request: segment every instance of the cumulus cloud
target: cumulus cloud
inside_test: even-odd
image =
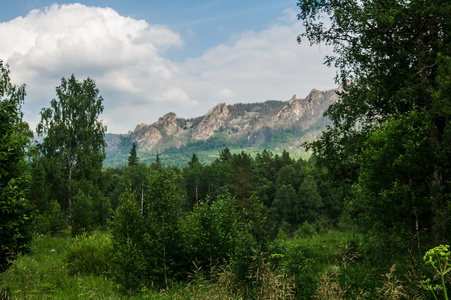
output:
[[[229,94],[236,95],[240,101],[261,101],[269,99],[287,99],[297,92],[299,97],[304,97],[312,88],[323,89],[334,88],[333,78],[335,71],[323,65],[323,56],[330,52],[327,48],[322,49],[318,46],[310,47],[309,43],[300,45],[296,41],[297,35],[302,31],[298,24],[294,22],[288,25],[275,24],[266,30],[259,32],[245,32],[231,44],[223,44],[208,50],[201,57],[187,60],[183,66],[187,73],[197,74],[199,81],[208,81],[213,94],[222,95],[220,91],[227,90]]]
[[[108,114],[109,107],[134,106],[136,101],[151,103],[158,97],[158,93],[163,93],[169,88],[174,66],[160,55],[169,47],[183,47],[183,42],[179,35],[162,25],[151,26],[145,21],[121,16],[111,8],[88,7],[80,4],[59,5],[55,4],[43,11],[34,10],[24,17],[19,17],[9,22],[0,24],[0,57],[10,65],[11,75],[16,83],[26,83],[28,95],[25,108],[27,117],[34,119],[29,123],[36,123],[40,108],[48,106],[49,101],[54,97],[54,90],[62,77],[69,77],[73,72],[80,81],[89,76],[95,80],[102,94],[109,94],[105,99],[105,114]],[[111,119],[109,127],[114,129],[115,125]],[[118,123],[124,123],[120,119]],[[159,101],[165,100],[160,97]]]
[[[12,79],[16,84],[27,83],[27,95],[24,111],[27,119],[33,128],[39,120],[39,109],[48,106],[62,77],[68,77],[73,73],[80,81],[88,76],[94,79],[104,99],[105,110],[102,118],[108,126],[110,132],[127,132],[140,123],[151,123],[170,111],[175,111],[180,117],[192,117],[204,114],[220,101],[230,103],[264,101],[270,99],[288,100],[295,92],[300,97],[306,96],[311,88],[324,89],[333,88],[333,72],[321,64],[326,51],[307,45],[297,45],[296,38],[301,31],[300,24],[295,20],[284,18],[284,22],[277,22],[262,32],[245,32],[234,36],[232,40],[205,51],[200,57],[188,59],[180,63],[173,62],[165,57],[166,50],[173,48],[183,50],[184,42],[179,34],[162,25],[152,25],[145,21],[122,16],[110,8],[89,7],[80,4],[54,5],[44,10],[33,10],[28,15],[0,24],[0,57],[10,65]]]

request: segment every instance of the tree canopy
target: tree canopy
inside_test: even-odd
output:
[[[128,161],[128,166],[137,166],[139,162],[139,158],[137,157],[137,153],[136,146],[135,142],[133,142],[132,147],[129,154]]]
[[[8,264],[8,260],[12,259],[16,254],[26,249],[27,242],[30,237],[28,226],[30,214],[26,197],[28,176],[25,171],[25,148],[29,141],[30,135],[28,124],[22,120],[21,106],[24,101],[25,93],[25,84],[19,87],[12,84],[9,77],[9,69],[0,59],[0,234],[0,272],[4,271]]]
[[[416,236],[415,248],[421,248],[420,231],[425,230],[433,234],[434,239],[439,239],[445,229],[438,220],[438,216],[445,214],[450,190],[450,164],[449,153],[450,111],[451,103],[448,93],[451,82],[449,78],[451,50],[450,46],[451,8],[449,1],[360,0],[332,1],[307,0],[297,2],[301,11],[298,16],[307,30],[297,38],[300,42],[307,38],[312,44],[323,42],[334,47],[334,55],[326,57],[325,63],[339,68],[335,81],[341,86],[339,101],[329,107],[325,114],[334,122],[320,139],[308,145],[320,163],[328,168],[337,180],[354,184],[358,201],[353,202],[353,206],[366,228],[374,226],[370,219],[379,223],[378,234],[397,227],[396,236],[406,239]],[[392,206],[402,210],[390,210]],[[389,244],[394,240],[390,237]]]
[[[61,165],[67,180],[67,207],[71,209],[73,196],[72,185],[72,179],[95,180],[102,168],[102,163],[105,156],[105,146],[104,135],[106,128],[98,118],[103,111],[103,99],[93,80],[89,78],[80,83],[73,74],[69,79],[62,78],[61,85],[56,88],[57,99],[53,99],[50,104],[50,108],[46,108],[41,111],[41,120],[37,127],[38,134],[46,136],[41,148],[45,157],[55,157]]]

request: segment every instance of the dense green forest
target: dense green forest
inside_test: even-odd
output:
[[[156,158],[157,152],[162,163],[164,166],[172,166],[185,167],[194,152],[204,164],[210,164],[217,158],[218,152],[226,147],[233,153],[244,151],[253,155],[269,149],[273,149],[274,153],[281,155],[284,148],[289,148],[291,156],[307,158],[311,155],[302,147],[302,140],[309,139],[313,136],[318,136],[322,133],[320,128],[310,129],[307,135],[299,130],[292,129],[270,132],[271,136],[270,140],[258,146],[250,145],[249,141],[245,138],[241,138],[237,140],[228,136],[226,132],[219,132],[214,136],[206,140],[192,141],[183,146],[177,147],[170,147],[156,151],[152,151],[146,150],[137,152],[141,162],[150,165]],[[113,167],[120,167],[126,164],[130,147],[133,142],[130,136],[126,134],[120,135],[114,134],[121,139],[120,150],[118,154],[107,153],[103,165],[106,168]]]
[[[42,143],[30,143],[31,133],[21,111],[25,96],[25,86],[15,86],[10,82],[9,68],[0,61],[0,299],[112,299],[131,298],[178,299],[448,299],[447,290],[450,284],[451,176],[451,52],[450,45],[451,5],[448,1],[310,0],[298,2],[299,18],[307,30],[297,40],[333,45],[335,55],[326,58],[326,63],[338,67],[337,82],[341,85],[340,101],[329,107],[326,114],[333,122],[317,141],[304,145],[313,155],[309,158],[293,158],[287,150],[278,155],[266,149],[254,154],[232,151],[226,145],[210,163],[202,162],[194,151],[183,167],[163,164],[158,154],[152,162],[140,162],[135,144],[130,143],[126,166],[104,168],[106,127],[98,120],[103,108],[103,99],[93,79],[63,78],[49,107],[42,109],[37,131],[42,137]],[[321,21],[326,15],[330,18],[327,25]]]

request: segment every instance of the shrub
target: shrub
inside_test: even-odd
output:
[[[33,229],[35,233],[42,234],[46,234],[51,233],[49,234],[55,235],[62,232],[67,226],[67,219],[64,213],[61,209],[60,204],[55,200],[51,200],[49,203],[49,207],[48,211],[44,212],[43,214],[39,214],[35,216],[33,223]]]
[[[73,274],[81,273],[86,274],[100,275],[110,273],[113,255],[112,244],[109,235],[100,232],[96,232],[89,236],[85,234],[75,237],[73,242],[69,247],[66,254],[65,261],[68,267],[69,272]]]
[[[300,225],[296,234],[296,236],[303,237],[310,237],[316,234],[316,231],[314,226],[309,224],[307,221],[305,221],[301,224],[303,225]]]
[[[217,200],[210,205],[209,199],[200,202],[198,206],[194,208],[194,211],[183,220],[182,228],[188,257],[193,261],[199,261],[199,267],[207,267],[210,271],[216,263],[229,262],[230,256],[235,249],[238,236],[238,229],[236,225],[239,216],[235,208],[235,204],[236,200],[228,195],[220,195]]]
[[[92,199],[87,195],[80,190],[76,196],[75,196],[73,205],[72,210],[72,235],[76,235],[81,234],[86,231],[90,231],[92,228],[94,215],[93,214],[93,206]]]

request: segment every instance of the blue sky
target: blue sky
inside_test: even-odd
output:
[[[335,88],[333,80],[335,71],[322,64],[324,56],[332,52],[325,45],[311,47],[307,42],[300,45],[296,42],[297,35],[302,32],[301,22],[296,19],[297,8],[295,0],[199,1],[164,0],[148,1],[114,1],[104,0],[55,3],[51,1],[18,1],[3,2],[0,14],[0,59],[9,64],[13,81],[17,84],[26,83],[27,95],[24,107],[25,117],[33,129],[38,121],[41,108],[48,106],[62,77],[68,77],[73,73],[80,80],[88,76],[94,79],[104,99],[104,113],[101,117],[112,133],[125,133],[141,123],[151,124],[168,112],[174,112],[180,117],[187,118],[203,115],[217,103],[260,102],[271,99],[288,100],[296,93],[298,98],[304,98],[312,88],[323,90]]]

